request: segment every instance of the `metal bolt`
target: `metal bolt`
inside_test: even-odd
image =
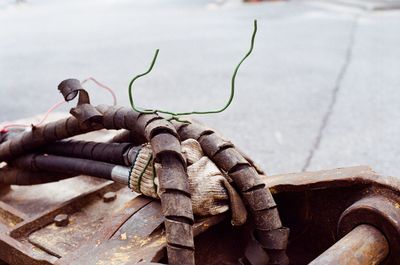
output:
[[[115,192],[108,192],[104,194],[103,197],[103,201],[106,202],[110,202],[116,199],[117,195]]]
[[[68,225],[69,221],[69,216],[66,214],[58,214],[58,215],[54,217],[54,221],[56,226],[60,227],[64,227],[64,226]]]

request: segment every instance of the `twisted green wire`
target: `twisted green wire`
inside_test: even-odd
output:
[[[137,79],[148,74],[153,68],[157,58],[159,51],[159,49],[157,49],[154,56],[150,66],[148,70],[145,72],[136,76],[130,81],[129,86],[129,98],[132,109],[138,112],[143,113],[154,113],[157,111],[151,110],[145,110],[139,109],[135,106],[132,93],[133,93],[132,85]]]
[[[149,69],[145,72],[136,76],[130,81],[129,86],[129,98],[132,109],[138,112],[147,114],[154,113],[161,113],[171,115],[171,118],[168,120],[176,120],[182,122],[189,122],[187,121],[183,121],[178,118],[180,116],[196,114],[197,115],[208,114],[221,113],[229,107],[233,100],[235,92],[235,82],[236,76],[241,65],[253,51],[255,38],[257,31],[257,20],[254,20],[254,28],[253,33],[251,39],[251,43],[249,51],[248,51],[235,68],[232,76],[231,83],[231,87],[230,96],[226,104],[222,108],[214,110],[204,111],[179,112],[177,113],[169,111],[156,109],[155,110],[145,109],[138,107],[134,104],[133,95],[132,97],[133,89],[133,84],[137,79],[150,73],[153,68],[157,58],[160,49],[157,49],[154,56]]]

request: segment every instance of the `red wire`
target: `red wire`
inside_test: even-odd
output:
[[[36,127],[42,125],[47,119],[50,114],[51,113],[56,109],[65,103],[67,103],[63,100],[58,102],[48,109],[43,117],[38,123],[29,125],[27,124],[7,123],[1,127],[1,123],[0,126],[0,133],[4,133],[8,131],[8,128],[22,127],[23,128],[32,127],[30,126]],[[100,87],[105,89],[110,92],[113,98],[113,105],[117,105],[117,100],[115,92],[109,87],[101,83],[94,78],[92,77],[88,77],[90,78],[87,78],[81,82],[82,85],[88,81],[92,81],[97,85]]]
[[[88,81],[92,81],[93,82],[100,87],[101,87],[107,90],[108,91],[109,91],[113,98],[113,105],[116,105],[117,103],[117,98],[115,93],[112,88],[109,87],[101,83],[94,78],[93,77],[89,77],[87,78],[81,82],[82,85]]]
[[[24,128],[32,126],[36,127],[44,123],[48,117],[50,113],[65,103],[67,103],[63,100],[59,102],[58,102],[48,109],[44,116],[43,117],[38,123],[29,125],[27,124],[20,124],[12,123],[4,125],[0,130],[0,132],[5,132],[9,131],[6,129],[11,128],[20,127]]]

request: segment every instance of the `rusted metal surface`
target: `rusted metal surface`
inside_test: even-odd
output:
[[[76,82],[68,83],[64,96],[69,99],[73,96],[79,94],[78,106],[70,111],[75,116],[36,128],[0,145],[0,161],[10,161],[21,155],[55,141],[101,128],[129,130],[129,135],[150,143],[154,157],[154,165],[159,181],[161,202],[147,199],[111,181],[82,176],[40,185],[26,187],[2,185],[0,193],[0,258],[11,264],[137,264],[150,262],[176,264],[234,264],[258,265],[267,264],[307,264],[361,224],[369,224],[379,229],[388,241],[389,254],[382,262],[386,264],[400,264],[399,233],[400,213],[399,208],[400,181],[394,178],[380,176],[367,167],[363,167],[269,177],[262,175],[259,169],[231,143],[207,127],[197,124],[170,123],[156,114],[140,114],[123,107],[102,105],[95,107],[89,104],[89,97]],[[230,225],[228,215],[194,219],[187,180],[186,163],[180,148],[180,140],[188,138],[197,139],[203,150],[216,165],[224,171],[233,188],[241,193],[251,217],[244,226],[237,228]],[[115,154],[102,154],[108,146],[85,143],[77,144],[71,154],[85,153],[87,158],[94,157],[107,160],[125,162],[125,145],[109,149],[116,150]],[[115,165],[111,164],[104,170],[86,162],[72,165],[83,172],[88,168],[101,175],[102,171],[113,171]],[[29,167],[36,168],[52,155],[35,156],[25,164]],[[63,172],[73,167],[63,164],[61,159],[58,164],[64,166]],[[47,165],[39,170],[52,167],[49,160]]]
[[[105,190],[99,193],[94,194],[85,200],[86,205],[78,205],[83,206],[70,213],[70,221],[68,225],[64,227],[58,228],[56,224],[50,223],[42,228],[28,235],[29,242],[48,251],[57,257],[61,257],[74,250],[82,244],[92,238],[92,236],[98,232],[106,221],[107,217],[119,210],[127,200],[131,199],[132,194],[129,190],[123,189],[113,191],[119,195],[114,201],[105,203],[102,199],[103,195],[110,191]]]
[[[398,235],[395,228],[400,222],[397,205],[399,201],[400,187],[400,182],[397,178],[381,176],[365,166],[349,168],[341,168],[334,171],[327,171],[311,172],[300,174],[290,174],[282,176],[263,177],[267,185],[271,187],[282,215],[283,223],[292,229],[291,242],[288,247],[288,252],[291,262],[295,264],[305,264],[323,252],[358,225],[363,223],[372,224],[383,232],[391,246],[391,237],[398,240]],[[390,254],[381,264],[400,264],[399,252],[390,247]],[[367,208],[368,212],[362,211],[358,210]],[[372,196],[378,194],[382,197]],[[281,204],[286,206],[280,208]]]
[[[28,187],[4,187],[0,197],[8,208],[0,207],[7,216],[13,216],[15,225],[3,226],[4,230],[0,235],[0,257],[11,264],[133,264],[129,261],[166,262],[165,253],[166,240],[162,224],[162,217],[159,203],[133,194],[127,189],[116,186],[110,182],[84,176],[52,183]],[[348,208],[366,195],[373,193],[390,194],[391,200],[396,200],[400,182],[390,182],[390,178],[380,177],[367,167],[352,168],[310,173],[303,173],[266,177],[260,178],[272,191],[281,212],[283,224],[289,226],[292,231],[291,243],[287,247],[291,264],[307,264],[334,244],[341,237],[336,234],[340,217]],[[199,236],[195,241],[196,251],[196,264],[223,264],[222,262],[235,262],[245,254],[246,243],[250,239],[239,229],[234,229],[225,220],[229,219],[226,215],[198,220],[194,226],[194,234]],[[52,221],[58,213],[69,213],[70,223],[64,227],[57,227]],[[268,233],[268,244],[273,245],[278,249],[283,248],[280,241]],[[118,195],[114,201],[105,203],[102,197],[110,190]],[[5,223],[8,217],[1,215],[0,221]],[[285,230],[276,230],[276,233],[285,233]],[[259,240],[262,245],[264,240]]]
[[[1,259],[11,264],[53,264],[58,258],[42,248],[36,246],[28,241],[28,236],[35,231],[39,231],[47,225],[53,223],[54,217],[61,213],[71,213],[76,211],[95,197],[98,192],[102,192],[113,187],[112,182],[99,180],[83,176],[58,182],[28,187],[11,186],[10,188],[4,188],[0,196],[1,201],[8,205],[8,215],[13,215],[18,217],[19,221],[15,224],[11,224],[5,232],[0,235],[0,253]],[[1,222],[9,218],[1,218]]]
[[[376,228],[370,225],[359,225],[344,237],[309,264],[312,265],[361,265],[380,264],[385,259],[389,252],[389,245],[384,235]]]
[[[54,217],[54,222],[56,226],[60,227],[67,226],[69,222],[69,216],[66,214],[59,214]]]
[[[103,197],[103,201],[106,202],[110,202],[115,200],[117,196],[118,195],[114,192],[108,192],[104,194]]]
[[[389,264],[394,264],[399,261],[400,257],[400,203],[392,196],[384,196],[376,194],[365,197],[356,202],[344,211],[341,216],[339,221],[338,228],[339,235],[341,236],[347,233],[353,228],[361,224],[369,224],[379,228],[386,237],[390,246],[391,253],[387,256],[386,263]]]

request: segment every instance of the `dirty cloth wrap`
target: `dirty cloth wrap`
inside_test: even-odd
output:
[[[221,171],[208,157],[204,155],[200,145],[195,139],[189,139],[182,142],[182,152],[187,161],[188,166],[187,171],[189,178],[190,191],[194,214],[199,216],[216,215],[225,212],[229,210],[229,193],[225,187],[227,181],[224,175]],[[153,158],[150,144],[145,144],[138,152],[133,162],[129,182],[129,187],[134,191],[155,198],[159,198],[159,193],[158,188],[159,186],[153,163]]]

